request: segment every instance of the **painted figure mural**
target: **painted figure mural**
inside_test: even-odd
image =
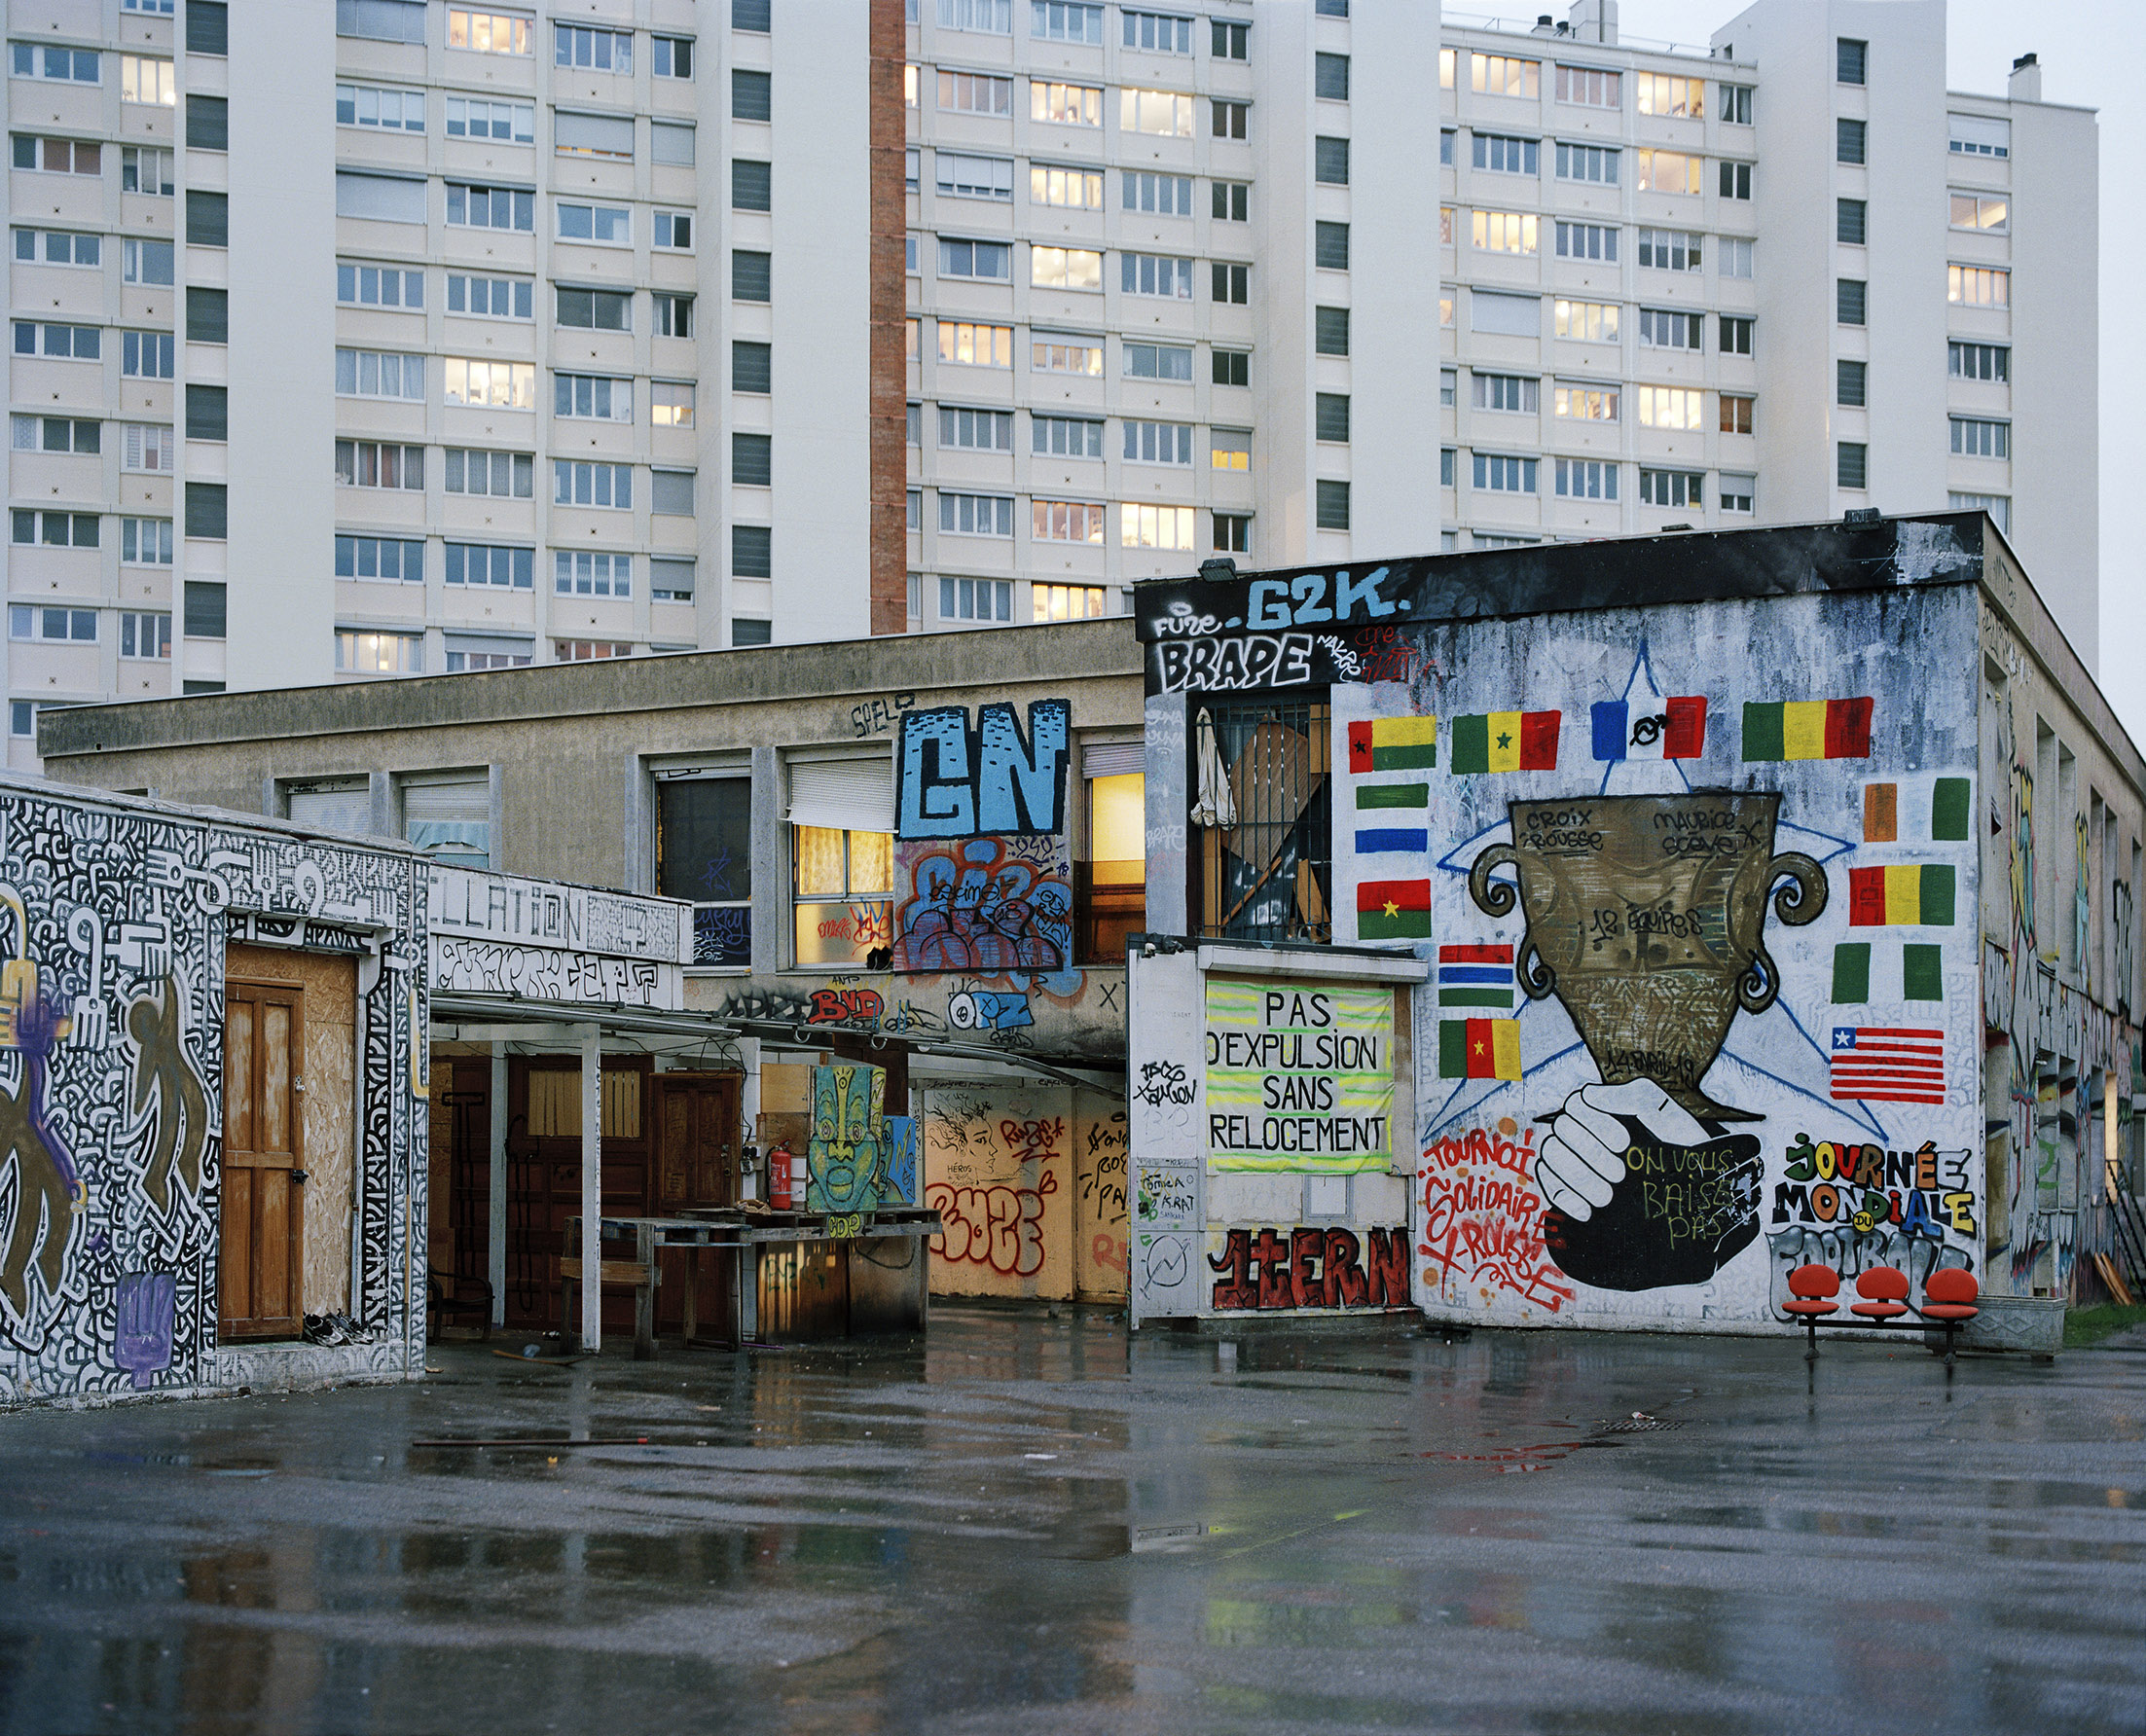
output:
[[[813,1120],[808,1149],[807,1211],[834,1212],[874,1212],[886,1206],[915,1204],[913,1139],[906,1119],[885,1116],[886,1070],[862,1064],[814,1067],[812,1074]]]

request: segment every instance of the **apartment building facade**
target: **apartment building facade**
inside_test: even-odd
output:
[[[1530,32],[1469,22],[1426,5],[1216,0],[1197,9],[1041,0],[605,0],[571,8],[380,0],[240,11],[206,0],[18,0],[10,13],[9,764],[32,769],[39,705],[1122,612],[1130,584],[1222,554],[1257,565],[1948,506],[1986,507],[2031,560],[2081,656],[2095,658],[2095,140],[2091,115],[2040,102],[2032,65],[2001,100],[1946,93],[1942,0],[1757,5],[1691,53],[1619,41],[1615,6],[1590,0]],[[1426,96],[1439,91],[1436,182]]]

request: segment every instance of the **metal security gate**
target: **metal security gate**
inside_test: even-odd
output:
[[[1327,702],[1297,701],[1201,705],[1194,714],[1191,820],[1198,833],[1195,932],[1204,938],[1330,942],[1330,711]]]

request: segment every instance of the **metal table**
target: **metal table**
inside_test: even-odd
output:
[[[741,1254],[731,1297],[729,1338],[733,1349],[741,1348],[757,1330],[760,1249],[770,1245],[901,1238],[927,1239],[942,1232],[941,1218],[934,1209],[898,1207],[868,1213],[826,1214],[775,1212],[753,1215],[728,1209],[707,1209],[665,1217],[600,1217],[598,1245],[633,1241],[633,1258],[600,1258],[600,1283],[635,1286],[635,1358],[651,1359],[655,1349],[655,1291],[660,1282],[657,1254],[665,1247],[687,1249],[687,1285],[683,1303],[683,1337],[689,1345],[697,1331],[697,1269],[701,1249],[729,1249]],[[573,1296],[580,1284],[580,1214],[565,1219],[562,1264],[562,1333],[567,1332]]]

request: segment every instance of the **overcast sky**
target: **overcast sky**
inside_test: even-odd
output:
[[[2126,517],[2146,477],[2146,428],[2125,409],[2146,399],[2146,322],[2121,314],[2146,267],[2146,236],[2123,164],[2146,162],[2146,99],[2141,93],[2137,27],[2146,14],[2135,0],[2043,0],[2029,7],[2015,0],[1951,0],[1948,16],[1948,83],[1952,90],[2003,94],[2013,58],[2031,51],[2041,58],[2044,100],[2096,108],[2100,132],[2100,573],[2102,687],[2136,742],[2146,747],[2146,542]],[[1742,0],[1622,0],[1619,23],[1625,34],[1704,46],[1717,28],[1743,9]],[[2063,438],[2065,430],[2035,428],[2019,435],[2041,441]]]

